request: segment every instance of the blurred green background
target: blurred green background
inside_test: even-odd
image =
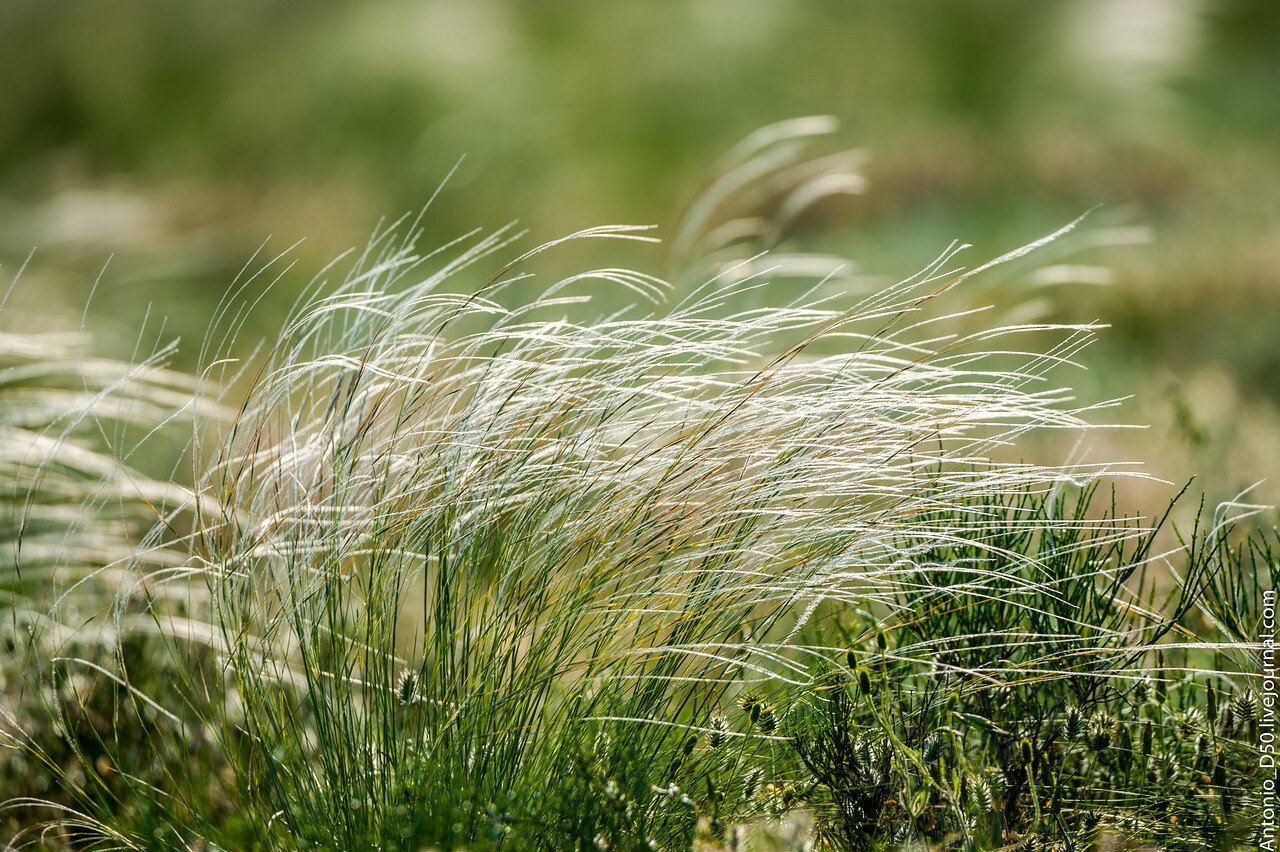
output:
[[[1052,319],[1106,321],[1115,327],[1084,357],[1090,372],[1070,375],[1085,400],[1133,394],[1112,419],[1153,425],[1146,431],[1108,433],[1088,450],[1099,458],[1142,458],[1150,472],[1180,482],[1194,472],[1214,500],[1268,476],[1257,498],[1280,501],[1280,5],[1273,0],[895,0],[674,0],[601,3],[582,0],[442,0],[431,2],[120,0],[5,0],[0,10],[0,277],[5,283],[37,247],[10,301],[8,324],[77,326],[102,264],[113,257],[90,306],[100,345],[129,352],[148,309],[153,332],[182,335],[187,367],[216,302],[264,238],[273,254],[300,239],[294,271],[254,314],[244,342],[271,335],[309,275],[338,251],[363,243],[380,219],[418,208],[462,155],[466,158],[429,217],[428,243],[519,219],[539,241],[596,223],[656,223],[668,237],[724,150],[761,125],[805,114],[832,114],[842,121],[838,143],[867,149],[867,193],[820,206],[799,228],[795,239],[854,258],[861,273],[891,280],[913,273],[955,238],[972,244],[969,265],[1031,240],[1097,207],[1088,224],[1145,238],[1086,251],[1092,284],[1050,290]],[[1145,503],[1169,490],[1145,485],[1125,497]],[[661,249],[633,261],[661,270]]]

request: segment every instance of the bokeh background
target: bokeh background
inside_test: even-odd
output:
[[[1087,226],[1111,236],[1084,251],[1083,284],[1047,290],[1051,319],[1109,322],[1113,327],[1084,358],[1090,371],[1069,376],[1085,400],[1132,395],[1110,418],[1151,428],[1106,434],[1090,451],[1103,458],[1141,458],[1150,472],[1180,484],[1191,474],[1214,501],[1267,477],[1256,498],[1280,501],[1280,6],[1275,0],[901,0],[682,0],[610,2],[583,0],[443,0],[412,2],[133,0],[4,0],[0,19],[0,284],[27,263],[4,320],[30,328],[78,326],[88,304],[99,347],[129,353],[141,326],[186,340],[178,364],[189,368],[216,302],[264,239],[270,254],[294,244],[294,269],[254,312],[241,345],[272,335],[309,275],[340,250],[361,244],[381,219],[419,208],[459,159],[466,157],[429,216],[429,242],[519,219],[537,240],[600,223],[653,223],[669,235],[722,152],[758,126],[796,116],[828,113],[840,119],[839,144],[866,149],[867,193],[820,206],[795,229],[794,240],[853,258],[862,274],[893,280],[914,272],[954,239],[973,244],[971,264],[1040,236],[1092,209]],[[1149,504],[1169,491],[1145,485],[1125,501]]]

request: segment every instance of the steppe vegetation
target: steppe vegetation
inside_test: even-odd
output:
[[[998,276],[1016,282],[1060,258],[1089,223],[1073,223],[1025,247],[974,264],[957,244],[896,284],[867,282],[838,257],[787,249],[778,236],[814,203],[863,188],[856,157],[806,157],[804,144],[831,124],[808,118],[764,129],[730,152],[672,240],[669,277],[609,264],[544,281],[538,263],[585,240],[624,247],[654,238],[650,229],[606,225],[529,250],[514,228],[430,245],[431,210],[383,229],[362,253],[337,260],[308,286],[271,344],[245,357],[237,341],[260,299],[289,274],[287,258],[252,262],[213,315],[189,375],[171,368],[173,348],[144,335],[132,359],[97,359],[86,336],[54,337],[8,328],[0,342],[0,398],[5,610],[0,770],[12,843],[76,848],[591,849],[956,848],[960,849],[1247,848],[1259,838],[1260,610],[1280,568],[1272,514],[1241,499],[1207,507],[1176,524],[1166,506],[1126,515],[1112,489],[1143,474],[1124,463],[1046,459],[1039,434],[1105,434],[1112,403],[1082,401],[1061,383],[1084,363],[1097,325],[1051,322],[1017,304],[975,309],[964,294]]]

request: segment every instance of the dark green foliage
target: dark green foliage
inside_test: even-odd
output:
[[[1020,530],[1028,516],[1069,513],[1083,520],[1090,493],[1071,501],[1039,498],[1004,508],[985,507],[989,525],[982,533],[919,561],[923,568],[904,582],[899,616],[881,621],[873,643],[883,653],[884,634],[895,636],[898,662],[891,668],[889,695],[879,696],[863,687],[868,670],[821,674],[816,688],[794,696],[792,745],[799,762],[789,777],[818,818],[818,833],[837,849],[879,848],[912,839],[945,847],[998,848],[1025,838],[1084,850],[1102,834],[1171,849],[1228,849],[1249,844],[1260,801],[1256,743],[1249,727],[1258,714],[1245,672],[1223,672],[1216,679],[1239,690],[1219,715],[1217,687],[1170,670],[1168,655],[1176,653],[1180,668],[1212,666],[1214,650],[1199,651],[1200,658],[1152,647],[1170,634],[1184,636],[1197,611],[1222,605],[1214,579],[1250,568],[1264,545],[1250,539],[1238,546],[1189,548],[1177,568],[1184,582],[1165,586],[1165,600],[1155,608],[1138,603],[1151,597],[1152,573],[1145,563],[1158,531],[1152,530],[1125,547],[1111,533],[1110,522],[1081,526],[1078,534],[1049,538]],[[980,573],[991,561],[1014,562],[1044,587],[1034,601],[990,593],[992,583],[1010,581],[1007,573]],[[914,662],[902,662],[904,646],[913,649]],[[848,657],[872,653],[854,648]]]

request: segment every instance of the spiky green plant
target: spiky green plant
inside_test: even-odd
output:
[[[1249,566],[1197,546],[1167,554],[1154,551],[1161,524],[1144,529],[1132,521],[1086,520],[1091,494],[1034,497],[1003,505],[984,503],[984,515],[951,514],[966,530],[903,573],[899,588],[858,615],[832,613],[836,628],[862,637],[862,657],[879,661],[885,694],[869,694],[833,661],[812,688],[791,690],[793,745],[801,765],[777,770],[808,790],[821,835],[852,849],[901,835],[932,844],[960,843],[991,849],[1022,839],[1088,848],[1099,835],[1158,843],[1168,848],[1232,848],[1254,841],[1259,806],[1258,743],[1242,732],[1215,725],[1217,689],[1205,680],[1182,678],[1182,670],[1214,671],[1214,653],[1232,645],[1229,637],[1192,634],[1187,626],[1213,577]],[[1221,673],[1219,687],[1245,689],[1256,669]],[[1176,673],[1159,664],[1157,647],[1181,654],[1185,661]],[[893,635],[892,645],[872,651],[872,636]],[[833,631],[828,624],[815,627],[814,642]],[[1146,678],[1166,683],[1162,701]],[[1042,523],[1045,518],[1075,519],[1075,525]],[[882,763],[869,759],[877,743]]]

